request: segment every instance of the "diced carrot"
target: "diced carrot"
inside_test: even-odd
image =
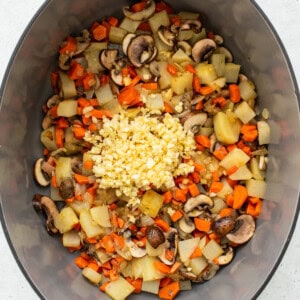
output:
[[[194,88],[195,92],[200,93],[201,89],[201,85],[200,80],[198,76],[194,75],[193,80],[193,90]]]
[[[121,105],[130,106],[131,106],[135,105],[140,102],[140,96],[138,92],[135,88],[131,86],[127,86],[121,90],[118,96],[118,101],[119,101]]]
[[[194,74],[196,73],[194,66],[190,64],[187,64],[185,67],[186,70],[191,73]]]
[[[64,145],[64,129],[60,128],[57,128],[56,126],[55,131],[55,141],[58,148],[62,148]]]
[[[207,37],[210,39],[214,40],[215,36],[213,32],[209,31],[211,32],[208,32]]]
[[[226,197],[226,204],[231,207],[233,206],[234,200],[233,194],[228,194]]]
[[[161,288],[166,286],[173,282],[173,280],[169,277],[165,277],[161,279],[160,282],[159,287]]]
[[[95,109],[90,112],[91,116],[95,117],[95,118],[99,119],[103,118],[104,114],[102,110],[96,109]]]
[[[138,2],[131,6],[131,11],[135,13],[144,10],[145,6],[146,6],[146,2],[145,2],[141,1],[143,2]]]
[[[179,282],[173,282],[168,285],[164,287],[159,290],[159,294],[158,295],[160,299],[169,300],[173,300],[179,292],[180,291],[180,287]]]
[[[88,127],[88,130],[91,131],[96,131],[98,128],[96,124],[95,123],[91,123]]]
[[[258,131],[256,125],[248,124],[243,124],[241,128],[242,139],[247,142],[253,142],[258,136]]]
[[[248,195],[247,188],[241,185],[237,185],[234,187],[233,194],[233,208],[236,209],[240,209],[243,205],[247,199]]]
[[[164,203],[166,204],[170,203],[173,197],[172,192],[170,191],[168,191],[163,194],[164,199]]]
[[[180,16],[176,15],[174,15],[170,17],[170,20],[171,24],[175,25],[176,26],[180,26],[181,24],[181,20]]]
[[[64,129],[69,127],[69,125],[67,119],[63,117],[61,117],[57,120],[56,124],[58,128]]]
[[[172,266],[169,273],[172,274],[173,274],[179,269],[182,264],[181,262],[176,261]]]
[[[92,86],[94,86],[96,82],[95,78],[93,73],[86,73],[82,79],[83,86],[85,90],[90,90]]]
[[[138,26],[138,30],[145,31],[150,31],[150,32],[152,31],[150,26],[149,23],[150,22],[143,22]]]
[[[106,26],[102,25],[99,24],[98,26],[93,29],[92,33],[95,40],[100,41],[101,41],[107,38],[108,36],[108,30]]]
[[[122,249],[125,245],[125,241],[123,237],[113,232],[111,235],[112,238],[116,249]]]
[[[149,90],[158,90],[158,83],[156,82],[152,82],[148,83],[144,83],[140,86],[143,88]]]
[[[212,173],[212,177],[213,181],[220,181],[219,172],[217,171],[213,171]]]
[[[110,261],[106,261],[108,262],[102,263],[101,267],[104,269],[111,270],[112,268],[111,262]]]
[[[195,163],[193,164],[195,171],[200,172],[207,170],[206,169],[205,165],[199,163]]]
[[[186,193],[187,195],[187,190],[181,189],[176,189],[173,194],[174,199],[181,202],[185,202],[187,200]]]
[[[220,160],[224,159],[224,158],[228,153],[225,147],[223,146],[213,152],[213,155]]]
[[[76,265],[78,267],[82,269],[86,267],[88,265],[88,261],[84,258],[80,256],[79,256],[75,258],[74,262]]]
[[[172,221],[175,222],[179,220],[183,217],[183,214],[181,210],[177,210],[170,216]]]
[[[167,232],[170,228],[170,226],[167,222],[160,218],[156,217],[155,220],[154,219],[156,225],[160,227],[163,231]]]
[[[156,3],[156,7],[155,11],[158,12],[165,10],[167,13],[168,14],[172,14],[173,12],[173,8],[165,2],[163,1],[158,2]]]
[[[160,273],[167,274],[170,272],[171,268],[167,265],[159,261],[154,261],[154,265],[155,267]]]
[[[251,203],[252,202],[248,202],[247,205],[246,209],[246,213],[253,216],[254,217],[256,217],[256,211],[255,213],[256,205]]]
[[[101,285],[99,289],[103,292],[105,292],[105,291],[107,287],[111,282],[112,281],[107,281],[102,284]]]
[[[230,101],[232,101],[234,103],[238,103],[241,99],[239,86],[236,84],[230,84],[229,87],[229,97]]]
[[[91,106],[90,105],[90,101],[82,97],[80,97],[80,99],[79,97],[77,101],[78,105],[78,106],[83,107]]]
[[[170,62],[167,66],[167,71],[173,76],[177,74],[178,70],[178,69],[174,64],[170,64]]]
[[[170,261],[172,261],[175,255],[174,251],[170,250],[172,249],[167,248],[165,251],[165,258]]]
[[[256,204],[261,200],[257,197],[248,197],[248,201],[253,204],[255,205]]]
[[[233,211],[233,209],[231,208],[223,208],[219,213],[220,216],[223,217],[224,217],[232,215]]]
[[[223,108],[221,109],[225,108],[226,104],[227,106],[227,102],[226,99],[222,96],[218,96],[220,97],[213,98],[212,103],[220,106],[220,108]]]
[[[109,253],[113,253],[115,250],[114,243],[112,237],[109,235],[105,235],[101,240],[102,243],[104,247],[106,252]]]
[[[86,266],[91,269],[92,269],[97,272],[99,271],[99,265],[94,261],[92,262],[91,262]]]
[[[77,48],[77,44],[76,39],[70,36],[69,35],[65,41],[64,41],[62,46],[59,51],[61,55],[62,54],[69,55],[75,52],[76,48]]]
[[[194,183],[196,183],[196,184],[200,182],[201,178],[200,174],[199,173],[195,171],[196,172],[192,172],[190,175]]]
[[[190,259],[198,257],[201,257],[202,256],[202,252],[200,248],[201,247],[196,247],[193,253],[191,254]]]
[[[84,129],[86,128],[80,127],[72,127],[73,134],[76,139],[83,139],[85,135],[86,130]]]
[[[98,241],[95,237],[91,237],[91,238],[86,237],[85,239],[88,243],[92,244],[96,244]]]
[[[196,110],[202,110],[204,106],[204,101],[200,101],[196,104],[195,109]]]
[[[196,135],[195,138],[196,142],[205,147],[206,148],[210,148],[211,145],[210,140],[208,137],[209,136],[203,135]]]
[[[238,167],[236,166],[234,166],[226,170],[227,175],[229,175],[229,176],[235,173],[238,169]]]
[[[51,85],[53,90],[56,91],[58,86],[58,79],[59,77],[58,72],[52,72],[51,75]]]
[[[212,193],[217,193],[221,191],[223,187],[224,186],[222,182],[214,181],[213,181],[210,187],[210,190],[208,190]]]
[[[194,197],[195,197],[199,195],[200,193],[198,186],[194,183],[192,185],[191,183],[188,187],[189,192],[193,198]]]
[[[56,188],[58,188],[57,179],[56,181],[56,177],[54,174],[51,178],[51,185]]]
[[[131,88],[132,87],[138,84],[141,79],[139,75],[136,75],[132,80],[130,84]]]
[[[201,95],[207,95],[211,94],[214,90],[211,86],[201,86],[200,90],[199,91]]]
[[[110,16],[110,18],[109,16],[107,20],[108,22],[111,26],[116,27],[118,26],[119,21],[116,17]]]
[[[77,62],[78,61],[72,60],[71,63],[71,67],[69,71],[69,78],[73,80],[76,80],[82,77],[83,76],[85,71],[82,65]]]
[[[263,201],[259,199],[259,200],[255,207],[255,214],[257,218],[260,214],[262,209],[263,203]]]
[[[210,230],[211,226],[211,221],[203,219],[198,218],[194,218],[194,222],[196,227],[199,231],[208,232]]]
[[[74,178],[78,184],[88,184],[90,182],[88,177],[80,174],[75,173],[74,176]]]
[[[121,218],[118,217],[117,222],[118,220],[118,228],[123,228],[125,224],[125,221]]]
[[[142,284],[143,282],[142,278],[132,279],[134,278],[127,277],[126,280],[135,288],[134,293],[140,293],[142,288]]]
[[[229,151],[227,152],[230,152],[238,147],[237,146],[236,144],[231,144],[232,145],[229,145],[225,148]]]

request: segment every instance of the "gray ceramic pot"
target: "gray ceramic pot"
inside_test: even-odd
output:
[[[42,149],[39,141],[40,125],[42,118],[41,106],[51,93],[49,75],[57,58],[56,51],[63,38],[70,33],[75,33],[91,25],[92,21],[106,15],[120,15],[120,9],[127,1],[79,0],[50,0],[45,3],[26,30],[12,58],[1,89],[1,119],[0,152],[1,218],[9,243],[19,265],[39,296],[48,299],[87,299],[106,298],[84,280],[72,262],[73,258],[61,245],[60,240],[47,235],[39,218],[32,208],[31,202],[32,194],[46,192],[35,184],[32,178],[32,166]],[[298,91],[293,73],[285,52],[278,38],[262,13],[252,1],[232,0],[215,0],[205,1],[188,0],[184,1],[173,1],[172,5],[177,9],[193,10],[200,11],[206,25],[225,37],[227,47],[231,49],[237,62],[242,63],[242,69],[256,84],[261,107],[267,107],[271,114],[272,141],[270,146],[269,165],[267,176],[268,190],[262,214],[257,223],[257,230],[253,239],[238,251],[234,261],[209,282],[195,286],[192,291],[180,295],[177,299],[249,299],[258,295],[272,274],[285,250],[295,224],[299,205],[298,193],[300,178],[299,168],[300,162],[299,150],[300,138]],[[132,296],[131,299],[154,299],[153,295]]]

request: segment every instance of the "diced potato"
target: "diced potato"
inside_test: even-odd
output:
[[[121,44],[124,38],[128,32],[125,29],[118,27],[111,26],[109,32],[109,40],[111,43],[120,44]]]
[[[188,63],[192,62],[192,59],[180,48],[179,48],[172,57],[172,61],[176,63],[180,64],[184,62]]]
[[[81,240],[79,235],[77,231],[73,230],[63,233],[62,238],[62,242],[64,247],[73,247],[75,248],[80,246]]]
[[[202,250],[203,255],[209,260],[213,260],[215,258],[219,257],[224,252],[222,248],[220,246],[214,239],[210,240]]]
[[[244,80],[239,83],[240,94],[242,99],[246,101],[248,101],[252,99],[255,99],[257,95],[252,84],[247,80]]]
[[[87,49],[83,53],[88,65],[87,71],[94,73],[98,73],[102,71],[104,71],[104,67],[101,64],[99,60],[99,55],[101,50],[106,49],[107,49],[107,43],[105,42],[92,42]]]
[[[78,102],[75,100],[65,100],[60,102],[59,102],[57,110],[57,115],[63,117],[71,117],[77,115]]]
[[[95,252],[97,256],[97,257],[101,263],[102,264],[103,264],[109,261],[110,259],[111,261],[111,255],[105,252],[105,250],[96,250],[96,252]]]
[[[243,165],[236,171],[228,177],[232,180],[246,180],[251,179],[253,175],[247,166],[248,165]]]
[[[214,214],[218,214],[222,209],[227,207],[227,205],[223,199],[219,197],[214,197],[213,200],[214,204],[212,208],[208,209]]]
[[[225,199],[227,195],[231,194],[233,191],[232,187],[230,185],[226,179],[222,179],[221,182],[223,183],[223,187],[220,192],[217,193],[217,197],[222,198],[220,199]]]
[[[87,210],[82,210],[80,213],[80,223],[82,228],[85,232],[88,238],[90,238],[95,237],[104,233],[104,229],[97,224],[92,218],[90,212]]]
[[[269,124],[265,121],[258,121],[257,123],[258,135],[258,139],[259,145],[269,144],[270,142],[270,128]]]
[[[85,267],[82,271],[82,275],[86,278],[92,283],[97,285],[98,284],[100,283],[102,278],[101,274],[100,274],[91,268],[87,267]]]
[[[224,74],[227,83],[236,83],[238,79],[240,68],[241,66],[237,64],[231,63],[226,63],[225,65]]]
[[[146,103],[146,107],[153,111],[163,111],[164,109],[164,103],[162,97],[163,96],[159,93],[154,93],[156,94],[150,94],[148,95]]]
[[[166,246],[165,243],[162,244],[157,247],[156,249],[152,247],[150,243],[149,243],[147,239],[146,242],[146,249],[148,256],[154,256],[158,257],[159,255],[163,254],[163,252]]]
[[[253,157],[250,161],[250,169],[253,175],[253,178],[257,180],[264,180],[265,176],[265,172],[264,171],[259,169],[259,163],[256,157]]]
[[[180,41],[186,40],[190,40],[193,37],[194,31],[190,29],[191,30],[186,29],[188,30],[180,30],[178,33],[177,39]]]
[[[113,94],[109,83],[108,83],[103,86],[100,86],[96,91],[95,89],[95,94],[99,103],[100,106],[105,104],[110,101],[114,98],[114,96]]]
[[[159,82],[160,89],[165,89],[170,87],[171,83],[172,76],[171,75],[167,70],[167,67],[168,63],[163,61],[160,61],[158,64],[159,71],[160,75]]]
[[[109,211],[107,204],[102,206],[97,206],[90,209],[91,216],[93,220],[94,221],[99,225],[103,227],[111,227],[111,225]]]
[[[56,166],[55,173],[56,179],[58,186],[59,186],[64,179],[68,178],[72,178],[72,174],[71,159],[70,157],[59,157],[56,162]]]
[[[247,123],[255,117],[256,115],[254,111],[249,105],[246,101],[243,101],[239,104],[238,104],[234,111],[234,112],[241,121],[245,124]]]
[[[236,148],[234,149],[228,153],[220,163],[220,167],[221,166],[228,170],[229,169],[235,166],[238,167],[240,167],[246,164],[250,159],[250,158],[245,152],[238,148]]]
[[[133,277],[132,266],[131,260],[130,262],[129,260],[124,268],[122,268],[121,273],[124,277]],[[108,258],[111,259],[111,258],[112,257]]]
[[[152,281],[158,279],[160,279],[164,277],[164,274],[160,273],[155,267],[154,262],[159,260],[153,257],[146,256],[144,257],[143,258],[143,265],[142,263],[143,271],[143,280],[146,281]]]
[[[200,239],[199,237],[195,237],[197,238],[193,238],[184,240],[180,240],[178,243],[178,251],[180,258],[183,263],[187,261],[195,250],[198,245],[199,245]]]
[[[75,200],[75,201],[72,202],[68,205],[77,213],[75,214],[80,215],[80,212],[83,210],[88,210],[92,205],[92,203],[91,202]]]
[[[214,67],[212,64],[202,63],[200,63],[195,66],[196,75],[199,77],[201,84],[209,84],[215,80],[216,80],[218,76]]]
[[[204,235],[200,240],[198,247],[199,247],[201,251],[202,251],[202,250],[205,246],[208,241],[207,240],[207,236]]]
[[[130,283],[121,276],[119,276],[117,280],[112,281],[107,285],[105,289],[105,293],[114,300],[124,300],[131,294],[132,294],[135,289]]]
[[[136,279],[139,278],[143,278],[143,268],[144,258],[133,258],[131,261],[131,263],[132,277]]]
[[[139,21],[130,20],[129,18],[125,17],[120,24],[120,26],[119,27],[125,30],[130,33],[135,33],[135,32],[139,26],[141,22]]]
[[[183,73],[182,73],[178,76],[172,76],[171,79],[171,87],[175,94],[176,93],[178,95],[185,93],[187,91],[192,90],[193,86],[193,74],[187,71]]]
[[[164,197],[156,192],[152,190],[148,190],[143,196],[140,205],[140,210],[145,214],[153,218],[155,218],[157,215],[163,203],[164,199]]]
[[[246,186],[248,193],[249,196],[252,197],[264,198],[265,196],[267,185],[265,181],[261,180],[260,180],[251,179],[246,181]]]
[[[142,286],[142,291],[154,294],[158,294],[159,287],[160,283],[160,280],[154,280],[152,281],[143,281]]]
[[[192,271],[195,275],[199,275],[207,266],[208,264],[205,258],[203,257],[198,257],[190,260],[189,266],[191,267]]]
[[[156,58],[157,61],[164,61],[167,59],[163,59],[163,57],[168,58],[170,58],[172,54],[172,47],[164,43],[159,37],[157,33],[154,33],[153,36],[155,44],[155,45],[157,48],[159,54],[158,55]]]
[[[151,28],[152,32],[157,32],[159,27],[162,25],[163,26],[169,26],[170,24],[169,16],[168,15],[166,11],[167,10],[163,10],[163,11],[156,13],[149,19],[149,24]]]
[[[57,216],[54,221],[56,228],[61,232],[59,233],[64,233],[69,231],[73,229],[74,225],[78,223],[79,221],[76,214],[72,208],[70,207],[64,207],[60,212],[58,216]]]
[[[215,69],[218,77],[220,77],[224,76],[225,70],[225,54],[213,54],[211,57],[211,62]]]
[[[238,141],[241,127],[241,123],[237,117],[234,113],[229,113],[219,112],[214,116],[213,120],[215,133],[217,140],[226,144],[233,144],[237,142]]]

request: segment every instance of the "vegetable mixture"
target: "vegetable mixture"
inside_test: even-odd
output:
[[[134,293],[146,292],[155,294],[161,299],[174,299],[178,293],[192,288],[191,283],[209,281],[221,267],[230,263],[237,248],[251,239],[255,230],[255,220],[260,214],[266,188],[265,173],[270,135],[267,110],[257,111],[255,107],[256,92],[253,82],[240,72],[241,66],[235,62],[231,53],[223,44],[223,38],[203,26],[200,13],[183,11],[176,13],[167,3],[148,0],[123,8],[124,18],[120,20],[112,16],[94,22],[89,29],[85,29],[77,36],[67,36],[59,49],[58,70],[50,74],[54,93],[43,107],[45,114],[42,124],[41,141],[44,147],[43,156],[36,161],[34,168],[35,179],[42,187],[50,186],[50,196],[37,194],[33,198],[34,209],[46,216],[46,228],[49,234],[61,234],[63,246],[71,252],[79,251],[74,263],[81,269],[84,277],[113,299],[122,300]]]

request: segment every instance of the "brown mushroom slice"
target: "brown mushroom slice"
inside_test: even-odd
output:
[[[134,21],[141,21],[146,20],[152,16],[154,14],[156,6],[155,2],[152,0],[148,0],[145,5],[145,7],[142,11],[136,12],[131,12],[129,6],[127,6],[123,7],[123,12],[126,17]]]
[[[229,247],[226,252],[217,258],[215,259],[219,266],[220,265],[225,265],[229,264],[232,260],[234,256],[234,251],[232,247]]]
[[[192,51],[192,56],[195,62],[197,63],[208,60],[209,58],[213,53],[216,48],[216,43],[211,39],[203,39],[201,40],[200,40],[193,46]]]
[[[150,72],[156,77],[159,77],[160,75],[159,66],[159,62],[155,60],[153,60],[149,65]]]
[[[110,73],[110,77],[115,84],[119,86],[122,86],[123,84],[123,77],[121,73],[122,72],[117,71],[116,69],[112,69]]]
[[[168,232],[165,234],[166,240],[166,246],[163,251],[163,252],[159,257],[160,260],[167,265],[173,265],[176,259],[178,248],[178,233],[177,229],[173,228],[170,228]],[[174,254],[172,259],[171,260],[166,257],[166,253],[167,249],[170,249],[173,253]]]
[[[138,68],[142,66],[143,64],[148,63],[154,59],[157,53],[157,50],[154,44],[154,40],[152,36],[150,35],[142,34],[144,35],[139,35],[133,38],[129,44],[128,46],[127,53],[128,58],[133,65]]]
[[[51,178],[51,174],[50,174],[43,169],[43,164],[45,164],[46,163],[44,159],[42,158],[40,158],[36,160],[34,167],[34,177],[37,182],[39,185],[44,187],[49,185],[50,183]]]
[[[147,253],[146,249],[145,248],[141,248],[136,245],[132,240],[128,239],[125,242],[132,256],[132,257],[139,258],[140,258],[146,255]]]
[[[146,230],[146,237],[151,246],[155,249],[157,249],[159,245],[160,245],[165,242],[165,237],[163,232],[158,226],[154,226],[148,226]]]
[[[118,55],[118,50],[116,49],[105,49],[101,51],[100,56],[100,62],[106,69],[111,70],[113,67],[115,62]]]
[[[195,197],[189,198],[185,204],[184,207],[184,211],[187,213],[191,211],[195,208],[199,206],[205,206],[212,207],[213,205],[213,200],[209,197],[205,195],[202,194]]]
[[[196,133],[197,133],[200,126],[203,126],[207,119],[207,114],[205,113],[199,113],[195,114],[192,114],[189,118],[188,117],[184,123],[184,128],[186,132],[190,131],[195,134]]]
[[[235,227],[232,232],[228,233],[226,236],[228,240],[236,244],[241,244],[245,243],[251,239],[254,234],[255,230],[255,223],[254,219],[251,215],[245,214],[240,216],[236,219],[236,223]]]
[[[200,21],[198,20],[187,20],[181,25],[181,29],[192,29],[195,33],[199,33],[201,30],[202,25]]]
[[[65,200],[73,197],[75,193],[75,188],[73,182],[74,181],[70,178],[65,178],[61,183],[59,187],[59,193],[61,197]]]
[[[209,267],[201,274],[201,277],[206,281],[210,280],[215,276],[217,272],[220,268],[218,265],[211,263],[209,263]]]
[[[220,236],[224,236],[233,230],[235,227],[236,222],[234,217],[230,215],[228,216],[227,216],[219,218],[213,222],[211,228],[216,234]]]
[[[33,206],[37,213],[46,215],[46,227],[47,231],[50,235],[58,233],[58,229],[55,226],[54,221],[57,216],[58,216],[59,212],[53,200],[50,198],[46,196],[38,194],[35,194],[32,200],[32,202]]]
[[[122,49],[125,55],[127,55],[127,53],[128,47],[131,41],[135,36],[136,38],[136,34],[130,33],[126,35],[123,40],[122,45]]]
[[[174,33],[167,29],[166,26],[161,25],[158,29],[158,36],[162,42],[168,46],[172,47],[174,46],[174,42],[176,37]]]
[[[192,233],[195,229],[195,225],[191,220],[189,217],[184,216],[184,217],[180,219],[178,224],[180,229],[181,230],[185,233]]]

